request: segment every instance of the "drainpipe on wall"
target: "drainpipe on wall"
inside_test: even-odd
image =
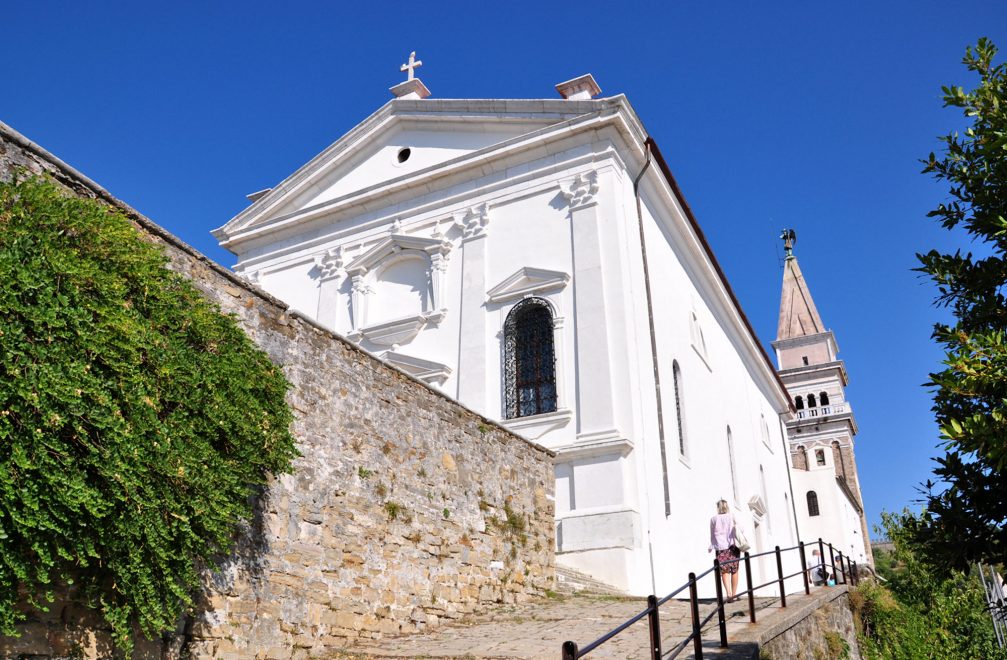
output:
[[[649,136],[645,141],[645,163],[633,183],[634,194],[636,206],[645,289],[655,389],[658,432],[663,476],[664,510],[666,516],[670,514],[670,492],[667,474],[667,465],[661,389],[652,296],[644,226],[642,215],[642,205],[639,188],[641,180],[651,165],[651,147],[652,141]],[[652,544],[648,539],[653,593],[656,593],[656,578],[654,569]],[[650,525],[648,525],[648,538],[650,533]]]
[[[782,436],[783,454],[790,492],[790,496],[793,515],[793,519],[795,532],[798,542],[801,541],[799,529],[799,521],[796,508],[796,499],[793,488],[792,481],[789,442],[788,434],[783,416],[789,413],[784,413],[780,415],[780,422],[779,424]]]

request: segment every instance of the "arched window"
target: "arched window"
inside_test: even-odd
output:
[[[825,466],[826,464],[825,454],[823,450],[819,449],[815,451],[816,460],[817,466]]]
[[[795,402],[795,408],[798,410],[804,409],[804,400],[802,396],[796,396],[794,400]]]
[[[557,411],[557,399],[553,320],[550,308],[544,300],[537,298],[528,298],[517,304],[508,315],[504,326],[505,392],[505,418],[510,419]]]
[[[829,405],[829,398],[827,392],[822,391],[819,396],[819,401],[820,405],[825,406]]]
[[[813,517],[820,515],[818,499],[817,495],[815,491],[808,491],[807,495],[808,515]]]
[[[807,399],[807,404],[809,408],[813,408],[816,407],[816,403],[815,396],[814,394],[808,394]]]
[[[683,457],[686,456],[686,443],[684,425],[684,418],[683,395],[681,372],[677,360],[673,362],[673,380],[678,437],[680,453]]]
[[[727,428],[727,445],[729,457],[730,474],[732,490],[734,502],[736,505],[740,505],[740,500],[738,490],[735,459],[732,434],[729,425]]]

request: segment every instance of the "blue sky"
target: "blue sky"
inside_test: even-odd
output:
[[[779,228],[797,228],[796,252],[825,324],[835,331],[851,378],[849,393],[860,427],[856,450],[869,520],[913,502],[916,485],[929,476],[937,435],[924,382],[943,357],[928,337],[941,312],[931,306],[934,289],[912,271],[917,251],[970,246],[924,217],[947,190],[920,174],[918,160],[939,146],[935,137],[961,125],[961,117],[940,107],[941,84],[972,84],[959,62],[966,46],[985,34],[1007,50],[1007,4],[1001,1],[808,3],[582,2],[275,3],[7,3],[0,43],[0,118],[221,264],[234,263],[208,234],[246,206],[245,194],[273,186],[385,102],[410,49],[425,63],[418,73],[437,98],[552,98],[555,83],[591,71],[606,94],[626,93],[674,171],[756,330],[767,345],[775,336],[781,276]]]

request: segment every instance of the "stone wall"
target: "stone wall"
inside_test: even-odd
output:
[[[857,660],[861,659],[847,587],[837,587],[832,595],[822,591],[812,604],[813,608],[803,616],[797,615],[786,625],[770,632],[771,636],[760,644],[758,657],[762,660],[781,660],[793,658],[805,658],[819,660],[837,660],[843,658]]]
[[[295,413],[294,431],[301,453],[293,474],[279,477],[262,497],[234,555],[208,579],[197,613],[180,624],[179,632],[143,649],[156,654],[183,644],[194,657],[296,657],[319,654],[358,638],[413,631],[498,603],[523,601],[552,586],[554,537],[552,453],[522,439],[289,310],[286,306],[216,265],[5,125],[0,124],[0,178],[9,178],[15,167],[50,175],[76,193],[95,197],[124,209],[149,238],[165,246],[173,268],[186,275],[227,313],[234,314],[251,338],[282,368],[293,386],[287,398]],[[107,648],[107,634],[67,595],[46,616],[34,615],[20,640],[0,639],[0,654],[62,655],[71,647],[93,656]]]

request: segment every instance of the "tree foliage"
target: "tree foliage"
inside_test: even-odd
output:
[[[867,658],[930,658],[971,660],[978,657],[986,660],[1007,659],[1007,651],[998,648],[991,618],[985,602],[983,589],[976,575],[935,566],[923,552],[913,533],[918,521],[917,517],[905,511],[901,514],[882,513],[882,525],[895,549],[890,553],[875,551],[875,564],[879,574],[888,581],[883,585],[871,580],[864,581],[850,596],[857,623],[861,654]]]
[[[172,627],[199,584],[199,569],[230,548],[237,523],[250,515],[251,495],[270,473],[287,471],[296,452],[289,427],[293,417],[284,401],[288,384],[280,370],[248,339],[233,319],[220,313],[187,279],[167,269],[164,251],[144,239],[122,213],[96,201],[69,196],[49,181],[30,179],[16,183],[0,183],[0,411],[0,634],[12,634],[21,615],[16,606],[19,589],[39,608],[51,601],[54,585],[71,580],[112,626],[116,643],[127,650],[134,622],[149,636]]]
[[[966,50],[963,64],[980,79],[970,92],[958,86],[943,87],[945,107],[960,108],[968,125],[963,134],[954,132],[941,138],[945,148],[940,156],[931,153],[922,170],[949,185],[950,200],[928,213],[949,230],[961,230],[981,248],[982,255],[932,252],[918,256],[922,265],[918,270],[928,274],[939,288],[937,303],[952,310],[955,324],[936,324],[932,337],[947,351],[943,370],[930,375],[929,385],[935,389],[933,410],[939,423],[946,453],[936,461],[937,486],[929,482],[925,492],[927,513],[911,523],[926,552],[939,564],[963,570],[971,561],[1004,562],[1007,545],[1007,418],[1007,304],[1004,287],[1007,283],[1007,64],[994,64],[997,48],[985,38]]]

